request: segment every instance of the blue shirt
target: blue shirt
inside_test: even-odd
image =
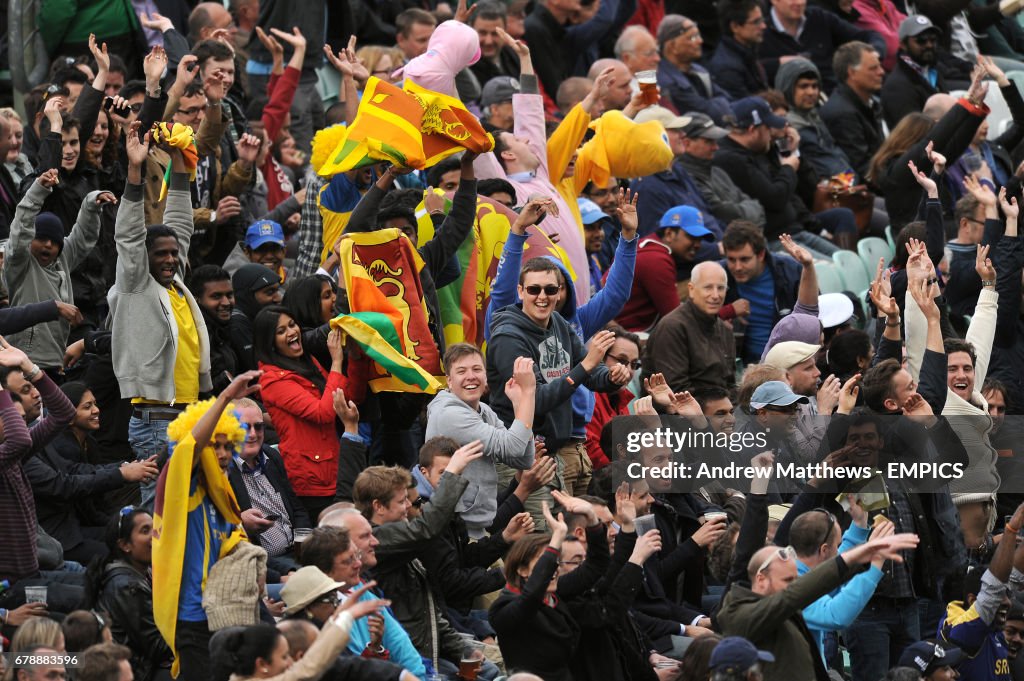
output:
[[[746,283],[737,284],[737,290],[740,297],[748,301],[750,305],[750,311],[745,329],[745,343],[744,356],[760,358],[762,352],[769,339],[775,320],[775,283],[770,270],[766,267],[760,276]]]
[[[204,622],[208,618],[202,606],[202,596],[209,570],[219,558],[222,544],[236,527],[220,515],[211,499],[207,496],[205,488],[198,484],[199,476],[195,473],[191,480],[187,522],[188,526],[180,592],[178,618],[183,621]]]

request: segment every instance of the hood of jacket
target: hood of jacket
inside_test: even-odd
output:
[[[813,345],[819,345],[821,341],[822,326],[817,316],[798,313],[792,313],[781,319],[772,329],[769,340],[764,349],[761,358],[762,363],[769,352],[776,344],[788,341],[798,341]]]
[[[442,23],[436,28],[430,38],[427,51],[411,60],[402,70],[402,75],[421,86],[435,91],[454,96],[454,75],[478,61],[480,56],[479,36],[473,28],[466,24],[451,20]]]
[[[775,88],[783,93],[788,103],[793,107],[793,93],[797,80],[806,74],[812,74],[821,84],[821,75],[814,63],[804,58],[798,58],[787,62],[779,67],[775,80]]]
[[[572,279],[568,270],[558,257],[550,256],[541,256],[556,264],[562,274],[565,284],[565,288],[567,295],[565,302],[562,308],[559,312],[563,318],[570,322],[575,319],[576,315],[577,304],[575,290]]]

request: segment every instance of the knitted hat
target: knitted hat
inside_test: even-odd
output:
[[[202,605],[207,615],[210,630],[214,631],[231,626],[246,626],[259,624],[259,603],[261,592],[258,582],[260,576],[266,574],[267,552],[262,548],[243,540],[231,553],[217,561],[210,569],[203,595]]]
[[[59,217],[51,212],[42,212],[37,215],[35,221],[35,238],[42,240],[51,240],[61,251],[64,245],[65,231],[62,223]]]

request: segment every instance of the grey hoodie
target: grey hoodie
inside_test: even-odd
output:
[[[779,67],[775,81],[775,87],[783,93],[791,108],[787,115],[787,121],[800,133],[800,156],[810,163],[819,178],[826,179],[835,175],[852,170],[852,165],[841,148],[837,145],[820,115],[820,107],[816,104],[813,108],[806,110],[796,109],[793,96],[796,83],[800,78],[812,75],[821,83],[820,72],[813,62],[801,57],[787,62]]]
[[[572,396],[580,384],[598,392],[615,392],[621,388],[610,379],[608,368],[602,362],[589,374],[581,363],[587,353],[584,345],[565,319],[553,311],[547,328],[540,327],[522,311],[521,303],[502,308],[493,317],[487,356],[487,378],[491,394],[490,405],[505,425],[511,428],[515,417],[512,404],[504,392],[504,384],[512,375],[515,358],[532,357],[537,381],[534,433],[545,437],[548,452],[552,455],[572,437],[573,419]]]
[[[484,444],[484,456],[468,464],[461,476],[470,482],[456,509],[475,538],[482,536],[482,530],[492,524],[497,508],[497,474],[495,468],[496,461],[518,470],[530,469],[534,461],[535,451],[532,431],[524,424],[516,419],[508,429],[488,405],[481,403],[478,412],[447,389],[438,393],[427,407],[427,424],[425,437],[429,439],[438,436],[450,437],[462,446],[479,439]]]

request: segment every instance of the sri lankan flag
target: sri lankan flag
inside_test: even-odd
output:
[[[331,325],[350,335],[375,362],[370,374],[369,385],[374,392],[388,391],[434,393],[444,387],[440,353],[430,331],[420,275],[425,263],[408,238],[396,228],[364,233],[352,233],[341,241],[340,254],[342,273],[347,291],[351,313],[332,320]]]
[[[319,171],[321,176],[326,177],[381,161],[389,161],[395,165],[422,170],[463,149],[481,153],[492,150],[494,145],[492,137],[458,99],[420,87],[407,78],[402,89],[371,76],[367,83],[355,119],[347,129],[345,135]]]
[[[154,143],[166,143],[172,147],[179,149],[183,156],[186,168],[189,172],[190,181],[194,182],[196,178],[198,161],[198,151],[194,139],[194,133],[191,127],[180,123],[170,123],[158,122],[153,125],[151,132],[151,138]],[[172,170],[172,163],[168,162],[163,180],[159,199],[162,201],[166,198]]]

